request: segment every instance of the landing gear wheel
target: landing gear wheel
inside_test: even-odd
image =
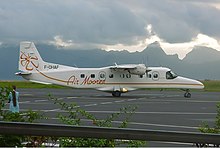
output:
[[[184,90],[185,92],[184,97],[187,98],[191,98],[191,93],[190,95],[189,89]]]
[[[113,93],[112,91],[112,96],[116,97],[120,97],[121,96],[121,92],[119,91],[114,91]]]
[[[184,94],[185,99],[186,98],[191,98],[191,93],[187,92]]]
[[[200,147],[203,148],[201,147],[206,147],[208,145],[201,143],[196,143],[196,146],[200,148]]]

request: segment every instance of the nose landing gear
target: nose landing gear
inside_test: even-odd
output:
[[[185,98],[191,98],[191,92],[190,94],[189,89],[187,89],[184,95]]]

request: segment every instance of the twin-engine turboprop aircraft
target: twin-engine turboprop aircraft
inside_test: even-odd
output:
[[[203,89],[204,85],[200,82],[195,80],[179,76],[172,72],[169,68],[161,67],[147,67],[143,64],[139,64],[117,65],[99,68],[83,68],[71,67],[58,64],[50,63],[43,61],[33,42],[21,42],[20,45],[19,68],[20,72],[15,73],[30,81],[46,84],[54,84],[72,87],[75,88],[91,88],[103,91],[112,93],[113,97],[120,97],[122,93],[142,88],[175,88],[182,89],[186,91],[184,95],[186,97],[191,97],[191,94],[189,92],[190,89]]]

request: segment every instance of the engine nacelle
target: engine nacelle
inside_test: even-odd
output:
[[[131,74],[138,75],[144,75],[146,73],[146,69],[147,69],[145,65],[140,64],[140,66],[139,64],[136,68],[132,69],[130,69],[127,71]]]

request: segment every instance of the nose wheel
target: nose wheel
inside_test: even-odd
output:
[[[185,94],[184,95],[185,98],[191,98],[191,92],[190,94],[189,90],[186,90]]]

